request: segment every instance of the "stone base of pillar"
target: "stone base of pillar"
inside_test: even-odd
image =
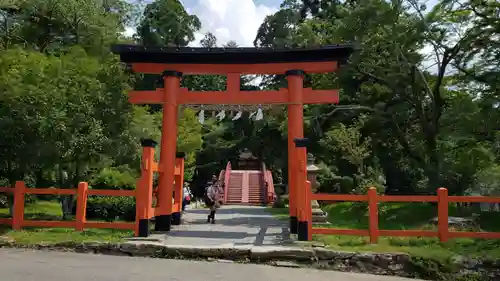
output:
[[[320,208],[320,207],[317,201],[316,200],[312,200],[311,202],[312,212],[312,219],[313,223],[328,223],[326,215]]]
[[[149,235],[150,230],[149,229],[149,219],[141,219],[139,220],[138,231],[138,237],[148,237]]]
[[[289,221],[290,225],[289,228],[290,226],[290,233],[295,234],[299,233],[298,232],[297,226],[298,222],[297,217],[295,217],[291,216]]]
[[[172,213],[172,225],[181,225],[181,213],[179,212],[176,212]]]
[[[297,225],[298,231],[298,237],[297,237],[299,241],[308,241],[308,222],[306,221],[298,221]]]
[[[172,215],[170,214],[168,215],[160,215],[155,217],[155,231],[170,231],[171,227],[172,219]]]

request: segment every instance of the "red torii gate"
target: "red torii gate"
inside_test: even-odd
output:
[[[133,91],[129,94],[131,104],[163,104],[163,113],[159,173],[159,182],[157,194],[156,222],[155,229],[161,231],[169,231],[173,215],[175,221],[180,221],[180,210],[172,211],[172,202],[176,149],[178,106],[184,104],[233,104],[237,105],[254,104],[288,104],[288,173],[289,193],[290,233],[299,234],[299,240],[308,240],[309,235],[307,221],[306,205],[302,191],[308,188],[306,170],[306,151],[298,140],[303,138],[303,104],[339,103],[339,90],[313,90],[309,88],[303,88],[303,78],[305,73],[324,73],[337,71],[340,62],[345,62],[354,49],[349,45],[333,45],[316,48],[302,49],[214,48],[160,48],[131,45],[114,45],[112,51],[120,55],[121,61],[131,65],[132,71],[149,74],[163,74],[164,87],[151,91]],[[275,91],[240,91],[240,76],[246,74],[285,74],[288,82],[288,88]],[[180,87],[180,80],[183,74],[218,74],[227,76],[226,91],[191,91]],[[139,236],[148,236],[149,216],[141,215],[139,225]],[[176,194],[182,193],[182,186],[176,185]],[[137,192],[150,192],[146,190]],[[297,145],[293,144],[297,139]]]

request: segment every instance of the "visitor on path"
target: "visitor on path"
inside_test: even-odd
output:
[[[215,222],[215,218],[216,210],[221,207],[220,195],[222,191],[222,188],[218,181],[216,175],[212,175],[212,180],[208,185],[206,192],[205,199],[206,197],[206,202],[205,202],[207,206],[210,210],[210,214],[209,214],[207,219],[207,223],[211,223],[214,224]]]
[[[190,205],[192,197],[192,195],[191,191],[187,182],[184,183],[183,192],[182,210],[183,211],[184,211],[186,207],[186,205]]]

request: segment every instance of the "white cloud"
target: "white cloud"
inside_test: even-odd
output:
[[[201,30],[195,33],[195,40],[189,45],[194,46],[199,46],[199,42],[207,32],[213,33],[216,37],[219,46],[224,44],[231,40],[236,41],[239,46],[246,47],[252,46],[259,27],[267,15],[275,13],[279,7],[273,7],[261,4],[256,5],[253,0],[204,0],[188,1],[184,0],[185,4],[191,4],[196,3],[190,7],[185,6],[186,11],[190,14],[195,14],[200,20],[202,24]],[[129,38],[136,33],[136,27],[127,27],[123,34]]]
[[[252,46],[259,27],[267,15],[269,15],[277,11],[279,7],[271,7],[264,5],[256,5],[253,0],[199,0],[195,6],[189,9],[189,12],[198,16],[202,24],[201,30],[195,34],[195,41],[190,44],[193,46],[199,46],[199,42],[207,32],[211,32],[217,37],[218,45],[222,45],[231,40],[236,41],[239,46]]]

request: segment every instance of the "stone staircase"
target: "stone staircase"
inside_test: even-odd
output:
[[[262,186],[262,172],[260,171],[248,171],[248,203],[252,205],[256,205],[265,204],[266,202],[266,192],[265,187]]]
[[[231,171],[228,187],[227,195],[226,204],[238,204],[242,202],[243,192],[243,173],[238,173],[238,171]]]
[[[264,181],[261,170],[230,170],[229,179],[226,189],[227,198],[225,200],[225,204],[233,204],[258,205],[267,204],[267,190],[264,185]]]

